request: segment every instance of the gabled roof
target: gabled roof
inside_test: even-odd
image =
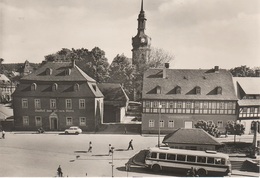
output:
[[[239,87],[236,85],[239,84],[241,88],[247,96],[248,95],[260,95],[260,77],[233,77],[233,79],[235,87],[235,88]]]
[[[126,102],[130,100],[129,99],[125,92],[120,84],[114,83],[100,83],[99,82],[98,87],[101,91],[104,96],[104,101],[107,102],[118,102],[125,106]]]
[[[221,143],[217,141],[217,140],[202,129],[196,128],[181,128],[169,134],[164,137],[163,143],[180,144],[185,144],[202,145],[221,145]]]
[[[163,78],[163,68],[159,69],[149,69],[144,73],[143,86],[142,98],[145,99],[198,99],[209,100],[237,100],[232,79],[231,73],[226,70],[220,69],[216,73],[214,69],[207,70],[199,69],[171,69],[165,68],[166,74],[166,78]],[[195,94],[195,88],[200,86],[201,90],[201,94]],[[217,94],[217,87],[222,87],[222,94]],[[159,85],[161,93],[157,94],[154,92]],[[176,94],[175,90],[179,87],[181,90],[181,94]]]
[[[85,73],[78,67],[75,64],[75,67],[72,67],[72,63],[70,62],[47,62],[35,71],[32,73],[28,75],[21,78],[21,80],[46,81],[82,81],[95,82],[95,80],[90,77]],[[50,69],[52,70],[52,74],[50,75],[46,75],[46,69]],[[69,69],[70,71],[70,75],[65,75],[65,71]]]

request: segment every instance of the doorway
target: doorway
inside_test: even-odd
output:
[[[57,130],[58,128],[58,121],[57,117],[51,117],[50,120],[50,130]]]

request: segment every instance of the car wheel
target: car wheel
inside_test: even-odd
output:
[[[68,131],[66,131],[65,134],[68,134]]]
[[[161,167],[157,164],[156,164],[152,166],[152,170],[155,172],[157,172],[161,171]]]
[[[207,171],[205,169],[201,168],[202,169],[199,169],[197,173],[199,175],[197,176],[203,177],[207,175]]]
[[[80,134],[78,133],[80,132],[76,132],[76,135]]]

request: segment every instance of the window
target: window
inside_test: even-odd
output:
[[[56,109],[56,99],[50,99],[50,109]]]
[[[174,103],[172,101],[169,103],[169,107],[172,108],[174,107]]]
[[[177,108],[182,108],[182,102],[178,101],[180,102],[177,102]]]
[[[208,107],[208,102],[203,102],[203,109],[207,109]]]
[[[218,122],[217,120],[217,127],[219,128],[223,128],[223,121],[219,120]]]
[[[177,155],[177,160],[180,161],[185,161],[186,159],[186,155]]]
[[[161,94],[161,88],[162,87],[158,86],[156,88],[156,94]]]
[[[86,124],[86,119],[87,118],[83,117],[78,118],[80,119],[80,124],[81,126],[85,126]]]
[[[168,123],[168,127],[173,128],[174,126],[174,121],[173,120],[169,120]]]
[[[197,86],[195,89],[195,91],[197,95],[200,94],[201,94],[201,88]]]
[[[250,108],[250,113],[254,113],[255,112],[255,108],[253,107]]]
[[[35,104],[35,108],[37,109],[40,109],[41,107],[41,103],[40,99],[36,99],[34,100]]]
[[[166,107],[166,103],[167,102],[163,101],[161,103],[162,108],[165,108]]]
[[[79,91],[79,85],[80,84],[76,83],[74,85],[74,91]]]
[[[24,126],[28,126],[29,124],[29,117],[27,116],[23,116],[23,124]]]
[[[71,73],[71,69],[66,69],[65,71],[65,75],[70,75]]]
[[[222,94],[222,87],[217,87],[217,93],[218,95]]]
[[[191,108],[191,102],[187,101],[186,104],[186,108],[189,108],[187,109]]]
[[[66,125],[69,126],[73,125],[73,122],[72,117],[66,117]]]
[[[167,159],[170,160],[175,160],[176,159],[176,155],[174,154],[167,154]]]
[[[187,161],[192,162],[196,162],[196,156],[187,155]]]
[[[177,86],[176,89],[176,94],[181,94],[181,87]]]
[[[52,69],[50,68],[46,68],[46,72],[45,70],[46,74],[47,75],[52,75]]]
[[[146,101],[145,104],[146,108],[150,108],[150,101]]]
[[[85,109],[85,99],[79,99],[79,109]]]
[[[36,83],[33,83],[31,86],[31,91],[35,91],[37,87]]]
[[[70,99],[66,99],[66,109],[72,109],[72,100]]]
[[[58,85],[59,84],[55,83],[52,85],[52,91],[57,91],[58,87]]]
[[[35,116],[35,120],[36,126],[42,126],[42,120],[40,116]]]
[[[157,158],[157,153],[153,152],[151,154],[151,158]]]
[[[199,102],[195,102],[195,109],[199,109],[200,107],[200,103]]]
[[[224,102],[220,102],[220,109],[224,109],[225,107],[225,103]]]
[[[95,92],[97,88],[96,85],[92,85],[92,86],[94,90]]]
[[[166,154],[164,153],[159,153],[159,159],[165,159],[166,158]]]
[[[197,162],[200,163],[206,163],[206,157],[198,156],[197,158]]]
[[[164,127],[164,121],[162,120],[160,120],[160,127]]]
[[[208,157],[207,159],[207,163],[214,164],[214,158],[212,157]]]
[[[245,113],[247,112],[247,108],[245,106],[243,109],[244,114]]]
[[[216,102],[212,102],[212,109],[216,109]]]
[[[233,104],[234,103],[230,102],[228,104],[228,109],[233,109]]]
[[[149,127],[154,127],[154,120],[149,120]]]
[[[28,108],[28,99],[22,99],[22,108]]]

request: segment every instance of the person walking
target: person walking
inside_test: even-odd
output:
[[[113,153],[111,144],[109,144],[109,152],[108,156],[111,156],[112,154]]]
[[[6,131],[2,130],[2,139],[5,139],[5,132]]]
[[[133,151],[133,146],[132,141],[133,143],[133,139],[131,139],[129,143],[129,145],[127,150],[129,150],[131,148]]]
[[[87,152],[91,152],[92,154],[92,142],[90,140],[89,145],[89,147]]]
[[[57,170],[58,176],[61,177],[63,176],[62,170],[60,166],[60,164]]]

